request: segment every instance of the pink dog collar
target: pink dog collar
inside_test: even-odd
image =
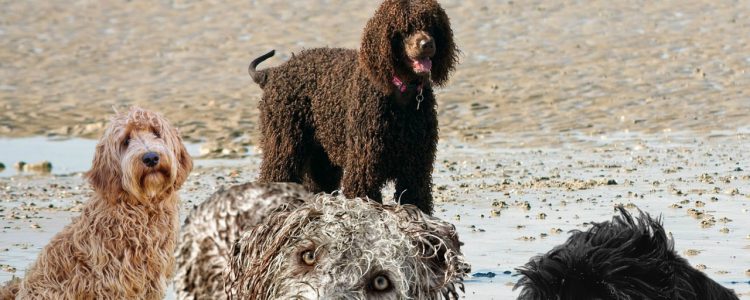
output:
[[[406,92],[408,85],[404,83],[401,79],[394,75],[392,81],[392,82],[400,91],[402,93]],[[423,91],[423,83],[419,82],[421,83],[417,86],[417,91],[418,93],[416,97],[417,102],[417,106],[416,109],[419,110],[421,102],[424,100]]]
[[[394,75],[392,81],[392,82],[402,93],[405,92],[406,92],[407,88],[408,85],[404,83],[401,79]],[[418,92],[420,92],[421,93],[423,89],[423,85],[424,84],[420,83],[417,88]]]

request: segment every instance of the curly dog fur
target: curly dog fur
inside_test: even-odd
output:
[[[414,204],[424,212],[432,213],[431,177],[438,138],[438,126],[433,86],[444,86],[457,63],[459,51],[454,43],[449,17],[435,0],[385,0],[365,26],[359,50],[327,48],[305,50],[282,65],[262,70],[255,70],[258,64],[273,55],[273,51],[256,59],[250,64],[249,73],[264,91],[260,107],[261,146],[264,152],[259,180],[263,182],[300,182],[313,192],[331,192],[341,187],[347,198],[362,197],[382,201],[381,189],[387,181],[395,181],[395,198],[404,204]]]
[[[519,298],[524,300],[571,299],[652,299],[656,300],[679,299],[704,299],[708,300],[731,299],[739,299],[732,291],[715,282],[699,271],[691,267],[687,260],[681,257],[674,251],[672,242],[668,237],[659,220],[655,220],[642,211],[639,219],[635,219],[620,205],[618,209],[620,215],[613,218],[612,222],[594,223],[592,228],[587,232],[575,231],[565,244],[559,246],[542,256],[534,258],[519,270],[522,276],[515,288],[522,287]]]
[[[224,291],[224,273],[229,265],[230,251],[232,246],[243,233],[264,222],[272,212],[289,203],[312,197],[301,185],[278,183],[261,184],[252,182],[230,187],[226,189],[222,188],[189,213],[181,230],[178,245],[175,253],[177,269],[174,282],[177,299],[226,299],[227,295]]]
[[[340,195],[321,194],[311,195],[300,184],[286,183],[245,183],[216,193],[192,212],[184,225],[177,253],[178,269],[175,283],[179,299],[454,299],[458,299],[458,289],[463,289],[462,280],[470,268],[460,251],[460,245],[454,225],[427,215],[412,205],[386,205],[358,199],[347,199]]]
[[[94,195],[85,205],[80,215],[55,236],[41,252],[35,263],[28,269],[17,293],[18,299],[160,299],[164,297],[167,280],[172,276],[174,268],[174,252],[178,227],[178,190],[192,169],[192,162],[176,130],[160,114],[134,108],[113,118],[97,146],[92,168],[86,175],[94,191]]]

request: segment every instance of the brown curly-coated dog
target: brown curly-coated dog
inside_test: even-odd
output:
[[[0,295],[11,297],[17,292],[17,299],[163,299],[167,282],[174,272],[174,252],[179,225],[178,192],[192,168],[192,162],[176,130],[159,114],[136,108],[113,117],[96,148],[92,168],[86,175],[95,193],[84,206],[80,215],[55,236],[43,250],[22,281],[4,287]]]
[[[459,58],[448,16],[435,0],[385,0],[366,25],[359,50],[324,48],[305,50],[280,66],[258,71],[255,66],[273,55],[273,51],[256,59],[250,64],[249,73],[264,91],[260,107],[261,146],[264,152],[259,181],[267,182],[300,182],[313,192],[331,192],[341,187],[348,198],[365,196],[382,202],[381,189],[387,181],[394,180],[396,189],[395,198],[405,204],[414,204],[427,213],[432,213],[431,178],[438,137],[438,127],[433,86],[445,85]]]

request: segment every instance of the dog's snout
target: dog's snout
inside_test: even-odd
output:
[[[157,153],[153,152],[149,152],[145,154],[144,154],[142,158],[143,163],[148,167],[152,167],[156,166],[159,162],[159,156]]]
[[[421,49],[425,50],[429,49],[433,49],[435,46],[434,41],[431,39],[424,39],[420,41],[419,45]]]

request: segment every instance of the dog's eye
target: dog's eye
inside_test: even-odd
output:
[[[313,266],[316,262],[315,250],[307,250],[303,252],[302,252],[300,257],[302,262],[306,265],[309,266]]]
[[[156,138],[161,138],[161,135],[159,131],[154,131],[154,133],[153,133]]]
[[[126,138],[123,143],[124,146],[127,147],[129,146],[131,138],[130,140],[130,138]]]
[[[379,274],[374,277],[371,280],[369,284],[370,290],[371,290],[375,292],[386,292],[392,289],[392,285],[390,280],[387,275],[381,274]]]

